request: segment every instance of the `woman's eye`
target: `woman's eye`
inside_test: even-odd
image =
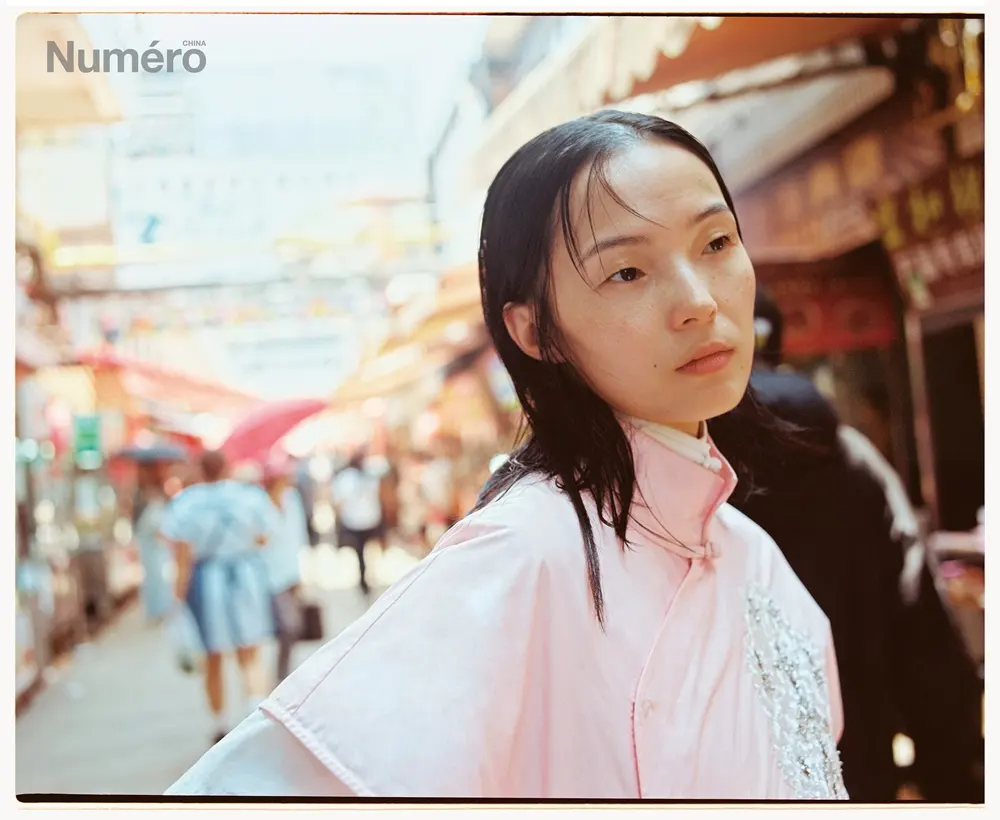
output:
[[[728,234],[717,237],[708,244],[708,247],[712,253],[719,253],[732,243],[732,237]]]
[[[641,273],[636,267],[627,267],[618,271],[609,278],[609,281],[613,281],[630,282],[634,281],[640,277]]]

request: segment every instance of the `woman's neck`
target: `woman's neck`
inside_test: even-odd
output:
[[[637,420],[644,426],[663,428],[667,429],[701,440],[706,437],[706,426],[704,422],[690,422],[668,423],[655,422],[646,420]]]

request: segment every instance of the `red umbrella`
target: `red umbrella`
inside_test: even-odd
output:
[[[252,459],[263,459],[277,442],[304,420],[327,409],[328,404],[325,400],[308,399],[269,403],[253,411],[236,426],[220,449],[231,462]]]

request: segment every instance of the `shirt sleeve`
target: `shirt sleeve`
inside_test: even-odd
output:
[[[207,753],[186,773],[165,792],[166,796],[206,796],[281,797],[299,796],[314,797],[353,797],[353,793],[310,753],[289,731],[262,712],[256,711]]]
[[[247,513],[244,520],[252,529],[253,536],[264,536],[269,539],[274,536],[280,525],[280,513],[268,494],[263,489],[250,485],[247,489]]]
[[[189,497],[178,497],[169,504],[163,515],[160,525],[160,532],[162,536],[171,541],[187,541],[192,539],[192,526],[194,517],[190,513],[191,502]]]
[[[526,704],[549,673],[553,590],[563,590],[563,579],[584,568],[582,553],[570,556],[547,549],[555,531],[565,523],[555,515],[540,522],[485,510],[464,520],[448,533],[430,556],[405,575],[360,618],[298,668],[260,707],[281,724],[331,772],[358,795],[368,797],[493,797],[519,794],[521,772],[512,771],[523,737]],[[566,599],[584,624],[590,614],[588,597],[576,594]],[[555,620],[564,624],[565,608]]]

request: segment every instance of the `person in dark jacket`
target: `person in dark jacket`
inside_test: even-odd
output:
[[[981,680],[939,596],[926,560],[920,568],[916,599],[906,601],[900,589],[908,545],[909,526],[891,513],[885,484],[863,459],[847,457],[836,412],[807,377],[779,370],[782,323],[779,311],[764,294],[758,295],[758,352],[750,382],[760,402],[777,416],[800,427],[801,447],[758,451],[753,462],[753,488],[731,502],[772,536],[791,566],[830,620],[839,669],[846,728],[840,746],[846,788],[852,800],[863,802],[893,802],[904,780],[916,786],[925,801],[982,803],[985,795],[982,775]],[[892,744],[897,733],[909,736],[915,744],[915,762],[905,777],[895,764]],[[727,425],[720,425],[715,442],[725,454]]]

